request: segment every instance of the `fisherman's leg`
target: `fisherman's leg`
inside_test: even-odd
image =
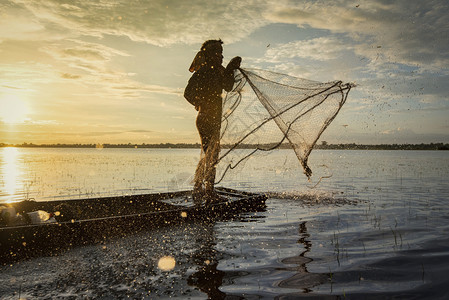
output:
[[[206,175],[207,167],[206,163],[207,161],[207,153],[209,146],[211,138],[210,130],[208,124],[207,120],[203,114],[199,113],[196,122],[197,128],[200,136],[201,142],[201,152],[200,159],[197,166],[195,173],[194,179],[194,183],[193,196],[196,204],[200,204],[205,192],[204,189],[204,180]]]
[[[193,197],[194,203],[198,205],[201,204],[203,198],[205,193],[203,185],[204,181],[205,165],[205,159],[203,151],[202,152],[195,172],[194,179],[194,186],[192,195]]]
[[[204,175],[205,167],[205,160],[203,150],[201,153],[200,159],[197,165],[194,178],[194,188],[197,189],[201,189],[203,184]]]
[[[210,144],[208,151],[206,154],[206,171],[204,183],[205,183],[205,189],[206,197],[211,201],[218,199],[218,197],[215,192],[214,188],[216,172],[216,168],[218,160],[220,149],[219,132],[216,132],[212,138]]]

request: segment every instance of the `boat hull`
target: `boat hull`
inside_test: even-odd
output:
[[[212,222],[236,217],[241,213],[253,211],[260,211],[265,209],[266,195],[255,194],[223,188],[217,190],[220,196],[221,201],[208,205],[193,205],[191,191],[178,192],[89,199],[40,202],[26,201],[13,204],[17,212],[25,214],[30,211],[42,210],[50,212],[60,212],[54,223],[31,224],[0,227],[0,262],[3,264],[32,257],[57,254],[75,246],[100,243],[112,237],[125,236],[145,230],[149,230],[163,226],[173,226],[187,222]]]

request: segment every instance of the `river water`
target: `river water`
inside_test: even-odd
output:
[[[446,299],[449,292],[449,151],[382,151],[314,150],[308,161],[315,175],[312,182],[307,181],[292,151],[279,150],[269,155],[254,157],[246,162],[242,168],[228,174],[221,185],[247,191],[268,193],[266,211],[245,214],[236,219],[208,224],[187,224],[110,240],[104,244],[79,247],[53,257],[41,257],[0,267],[0,296],[5,299],[32,298],[57,298],[66,299],[89,298],[163,298],[178,297],[194,299],[294,299],[300,297],[373,299],[386,298]],[[1,148],[0,153],[0,202],[34,199],[38,201],[175,191],[191,189],[191,180],[200,152],[196,149],[55,149]],[[157,266],[162,256],[168,256],[176,262],[175,267],[167,272]]]

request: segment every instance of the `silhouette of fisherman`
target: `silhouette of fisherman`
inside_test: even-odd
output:
[[[220,133],[222,110],[222,96],[223,89],[228,92],[231,91],[234,83],[234,70],[240,67],[241,57],[234,57],[229,63],[226,68],[222,66],[223,58],[223,49],[221,40],[208,40],[202,44],[200,51],[196,55],[189,69],[190,72],[194,72],[189,81],[184,93],[184,97],[193,105],[198,112],[196,124],[201,140],[202,149],[200,159],[195,174],[193,195],[196,204],[200,203],[203,198],[206,203],[215,201],[219,199],[214,190],[214,185],[216,170],[216,166],[220,149]]]

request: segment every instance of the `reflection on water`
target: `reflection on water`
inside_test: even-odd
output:
[[[330,282],[331,277],[330,273],[316,273],[309,271],[308,267],[314,260],[309,256],[312,251],[312,239],[307,227],[308,221],[298,222],[290,222],[282,208],[284,203],[273,200],[269,202],[269,207],[279,206],[275,211],[271,210],[257,216],[247,215],[248,226],[228,226],[221,223],[219,231],[218,256],[222,257],[219,262],[217,268],[223,279],[218,283],[222,283],[218,290],[225,294],[227,299],[250,299],[255,298],[272,299],[278,297],[282,299],[295,299],[300,296],[305,296],[314,291],[313,288],[324,283]],[[296,216],[301,213],[299,207],[292,207],[291,213]]]
[[[23,181],[21,179],[23,172],[22,173],[23,166],[21,166],[22,161],[21,156],[20,150],[18,148],[10,147],[6,147],[1,149],[0,162],[0,196],[6,197],[6,202],[12,201],[12,200],[18,193],[22,193],[24,189]]]
[[[305,250],[297,256],[289,257],[281,260],[286,265],[296,265],[289,270],[298,272],[289,278],[283,280],[277,285],[282,288],[298,289],[302,289],[303,293],[308,293],[312,292],[312,288],[320,284],[327,282],[330,277],[330,274],[310,273],[307,268],[307,264],[308,264],[314,260],[306,256],[312,249],[312,242],[308,239],[310,236],[307,231],[306,222],[299,223],[299,232],[300,238],[298,241],[299,244],[303,245]]]
[[[192,256],[193,263],[197,265],[198,271],[189,276],[187,280],[188,284],[197,288],[204,293],[208,295],[208,299],[225,299],[226,294],[220,291],[219,289],[222,284],[225,274],[226,273],[217,269],[218,261],[217,253],[214,247],[216,244],[216,239],[214,229],[214,223],[205,224],[201,231],[195,236],[195,242],[197,243],[197,247]]]

